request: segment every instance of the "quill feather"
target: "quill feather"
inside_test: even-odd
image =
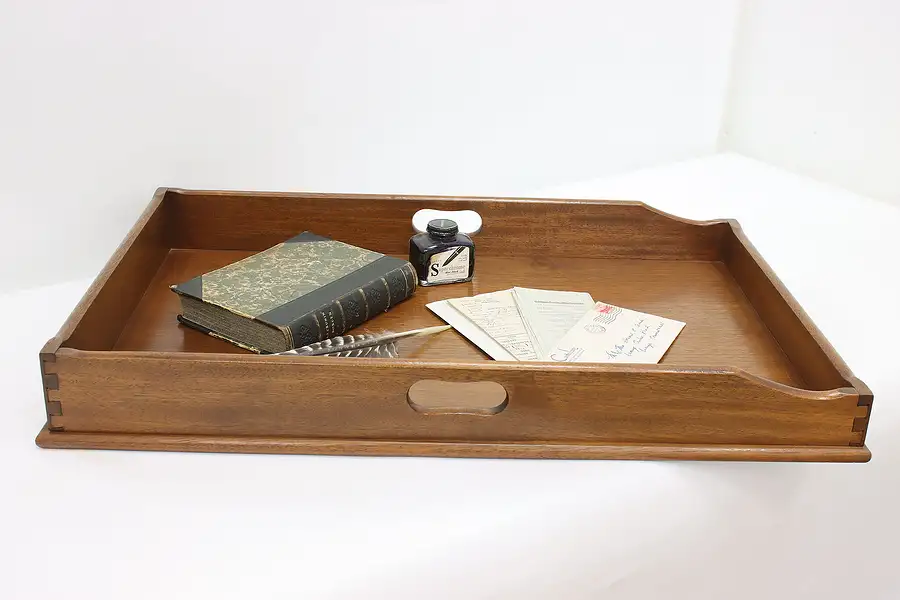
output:
[[[425,328],[396,333],[368,334],[370,333],[338,336],[285,352],[279,353],[279,355],[354,357],[390,358],[399,357],[398,342],[413,337],[431,335],[452,328],[446,325]]]

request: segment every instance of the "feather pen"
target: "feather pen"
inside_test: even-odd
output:
[[[451,328],[449,325],[443,325],[418,329],[397,333],[386,332],[377,335],[368,333],[339,336],[277,354],[281,355],[316,356],[391,358],[395,358],[399,356],[398,342],[415,337],[425,336],[441,332]]]

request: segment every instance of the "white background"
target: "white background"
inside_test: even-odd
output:
[[[874,390],[875,402],[867,443],[874,456],[867,464],[780,464],[211,455],[153,452],[53,451],[34,447],[33,438],[44,419],[36,352],[70,310],[90,280],[0,295],[0,313],[15,316],[6,326],[0,357],[4,418],[0,420],[0,598],[92,600],[210,598],[444,599],[787,600],[897,599],[900,595],[897,542],[900,537],[900,386],[896,365],[896,311],[900,303],[900,282],[889,274],[900,251],[900,210],[739,156],[726,154],[540,191],[554,196],[650,197],[659,208],[690,218],[736,217],[764,256],[852,368]]]
[[[892,0],[746,0],[739,24],[725,124],[722,133],[721,146],[861,193],[900,204],[900,20],[900,2]]]
[[[900,4],[891,0],[703,0],[614,2],[610,0],[369,0],[227,2],[168,0],[153,2],[0,0],[0,223],[7,225],[0,246],[5,255],[29,247],[29,260],[0,263],[0,291],[95,274],[159,186],[234,189],[511,195],[730,149],[875,198],[900,203]]]
[[[701,0],[616,2],[612,0],[357,0],[278,2],[203,2],[192,0],[145,2],[45,0],[22,2],[5,0],[0,18],[0,116],[4,120],[0,146],[0,218],[13,225],[0,239],[3,253],[29,248],[29,261],[4,261],[0,290],[96,273],[159,186],[237,189],[470,194],[517,194],[531,189],[713,152],[722,120],[737,7],[736,0]]]
[[[900,385],[896,376],[897,230],[900,226],[900,4],[884,0],[687,0],[679,2],[413,0],[262,2],[0,1],[0,293],[0,311],[9,318],[0,350],[4,418],[0,420],[0,598],[318,597],[798,598],[897,598],[900,485]],[[213,188],[634,198],[688,218],[737,217],[749,236],[876,398],[868,442],[875,458],[867,465],[705,464],[288,457],[41,451],[31,441],[43,418],[35,352],[55,330],[160,185]]]

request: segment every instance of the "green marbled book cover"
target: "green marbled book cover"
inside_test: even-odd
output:
[[[415,272],[410,262],[305,232],[280,244],[237,262],[176,285],[170,288],[182,297],[182,322],[257,352],[280,352],[342,334],[412,295],[418,285]]]

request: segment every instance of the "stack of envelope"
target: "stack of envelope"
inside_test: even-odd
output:
[[[426,306],[495,360],[512,361],[533,361],[654,364],[659,362],[684,327],[683,322],[623,308],[594,300],[589,293],[514,287],[510,289],[430,303]]]

